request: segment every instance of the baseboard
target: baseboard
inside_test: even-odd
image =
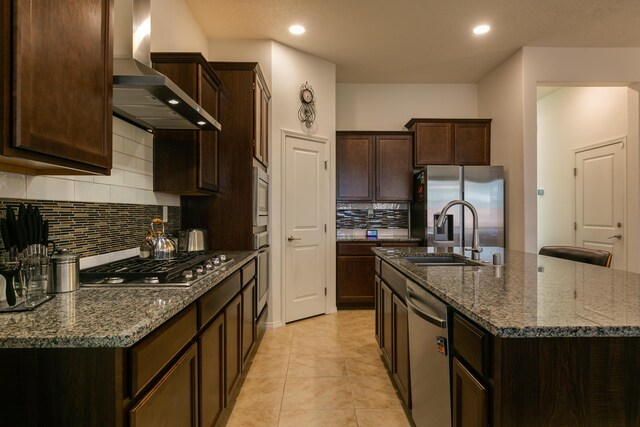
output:
[[[330,314],[337,313],[337,308],[335,305],[334,307],[330,307],[329,310],[328,308],[326,314]]]
[[[281,321],[276,321],[274,322],[267,322],[266,325],[267,329],[272,329],[279,328],[285,326],[285,324]]]

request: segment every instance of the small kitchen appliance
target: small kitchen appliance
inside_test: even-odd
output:
[[[47,293],[63,293],[75,291],[79,288],[80,279],[79,278],[79,256],[65,248],[54,251],[50,258],[50,272],[51,276],[47,283]]]
[[[192,252],[203,251],[207,249],[206,245],[207,239],[207,234],[206,230],[200,229],[189,229],[187,230],[180,230],[179,233],[178,248],[180,252]]]

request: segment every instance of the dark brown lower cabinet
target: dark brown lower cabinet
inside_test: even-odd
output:
[[[226,350],[225,365],[225,401],[227,405],[230,400],[230,396],[241,372],[241,345],[242,341],[241,337],[242,327],[242,295],[238,294],[231,302],[225,310],[225,346]]]
[[[242,290],[242,342],[242,363],[243,367],[249,359],[255,338],[256,332],[255,328],[256,324],[255,320],[256,318],[255,312],[256,308],[256,280],[254,279]]]
[[[393,343],[393,293],[389,287],[383,282],[381,282],[381,342],[382,340],[381,346],[382,354],[390,368],[392,365]]]
[[[204,427],[210,427],[214,425],[218,418],[224,407],[224,357],[225,353],[224,338],[224,314],[220,314],[204,331],[201,335],[199,340],[200,362],[200,425]]]
[[[374,282],[376,290],[377,300],[375,318],[378,323],[377,338],[384,359],[400,394],[408,408],[411,408],[410,391],[409,339],[408,330],[408,311],[402,295],[398,295],[383,279],[376,275]]]
[[[410,376],[409,353],[408,318],[408,312],[407,307],[404,301],[393,295],[392,305],[393,304],[393,355],[392,376],[403,399],[409,408],[411,407],[410,402]]]
[[[336,266],[338,283],[341,285],[337,287],[337,307],[372,307],[374,303],[374,295],[372,278],[374,275],[374,255],[359,255],[357,256],[338,256]]]
[[[375,337],[378,344],[380,346],[382,345],[381,336],[382,335],[381,328],[381,282],[380,278],[376,275],[374,284],[375,322]]]
[[[184,354],[156,385],[129,412],[129,422],[131,427],[157,426],[164,425],[189,427],[198,425],[198,369],[197,344],[192,344],[188,351]]]
[[[488,391],[482,384],[458,359],[453,357],[452,380],[453,396],[452,400],[453,410],[453,427],[486,427],[488,420]]]
[[[336,279],[336,304],[338,308],[374,308],[375,303],[374,286],[375,269],[374,264],[375,257],[371,249],[378,246],[387,247],[399,247],[418,246],[418,242],[379,242],[355,242],[351,243],[339,242],[337,246]]]

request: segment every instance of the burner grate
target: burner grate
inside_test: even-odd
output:
[[[182,272],[213,257],[213,254],[197,253],[188,253],[184,254],[179,254],[176,258],[169,260],[158,260],[142,259],[138,257],[128,258],[121,260],[86,269],[80,270],[80,282],[91,282],[115,276],[122,277],[126,282],[136,280],[151,276],[157,277],[160,283],[166,283],[171,281],[177,277],[181,277]]]

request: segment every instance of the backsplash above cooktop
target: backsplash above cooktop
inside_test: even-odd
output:
[[[57,247],[69,249],[81,257],[97,255],[138,247],[144,238],[153,218],[163,218],[163,206],[114,203],[100,203],[36,200],[0,199],[0,217],[5,217],[7,204],[15,208],[22,202],[39,208],[43,218],[49,220],[50,228],[49,235],[51,240],[55,241]],[[180,226],[180,206],[169,206],[166,229],[167,233],[177,233]]]

